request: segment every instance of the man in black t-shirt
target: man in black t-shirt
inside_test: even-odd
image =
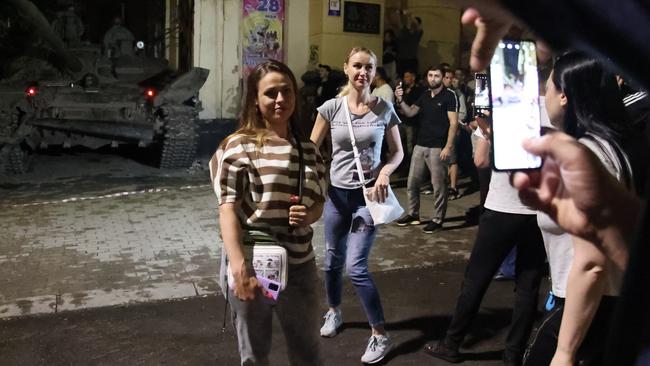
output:
[[[317,90],[317,102],[316,100],[317,107],[322,105],[326,101],[332,98],[336,97],[340,84],[330,75],[332,71],[329,65],[319,64],[319,73],[321,80],[319,86]]]
[[[427,81],[430,89],[422,94],[416,102],[410,106],[403,101],[404,93],[402,88],[398,86],[395,93],[397,103],[402,114],[410,117],[419,116],[419,127],[415,146],[413,150],[407,185],[409,203],[408,214],[396,222],[401,226],[420,224],[419,210],[420,206],[420,189],[426,179],[428,171],[430,174],[433,188],[434,212],[431,221],[424,227],[424,232],[432,233],[442,228],[447,206],[447,198],[448,160],[453,151],[454,145],[454,140],[458,126],[457,101],[455,94],[442,84],[443,70],[439,67],[430,67],[427,73]]]
[[[397,112],[402,122],[399,126],[404,154],[404,158],[398,169],[400,178],[407,177],[410,164],[411,155],[415,144],[415,139],[417,135],[418,123],[418,118],[417,117],[410,118],[401,113],[398,107]],[[418,84],[415,71],[411,70],[408,70],[404,72],[401,85],[403,90],[403,101],[409,106],[414,104],[420,97],[425,90],[425,89]]]

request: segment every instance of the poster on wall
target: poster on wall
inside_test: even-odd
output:
[[[284,0],[243,0],[243,56],[242,54],[244,78],[246,77],[256,65],[267,59],[274,59],[280,61],[284,61],[283,56],[283,32],[285,12]]]
[[[340,12],[341,8],[340,5],[340,0],[329,0],[328,12],[328,16],[340,16]]]

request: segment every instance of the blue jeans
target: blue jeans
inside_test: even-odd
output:
[[[497,273],[499,273],[506,277],[511,278],[515,277],[516,270],[515,265],[516,267],[516,247],[515,245],[508,255],[503,261]]]
[[[342,281],[342,269],[345,264],[347,273],[355,288],[371,326],[379,325],[384,323],[384,316],[379,294],[374,282],[368,270],[368,257],[376,235],[376,230],[368,209],[366,208],[362,189],[344,189],[330,186],[328,199],[325,204],[324,213],[324,226],[326,245],[325,262],[324,266],[326,291],[330,307],[338,307],[341,303]]]

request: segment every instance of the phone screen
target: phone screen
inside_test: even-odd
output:
[[[476,83],[474,104],[477,114],[481,110],[490,108],[489,83],[488,79],[488,75],[483,73],[476,73],[475,76],[475,85]]]
[[[504,41],[500,42],[491,61],[490,70],[490,90],[492,110],[492,163],[495,170],[514,170],[535,169],[541,166],[541,158],[525,151],[521,145],[524,138],[539,137],[541,128],[539,102],[539,88],[535,44],[529,41]]]

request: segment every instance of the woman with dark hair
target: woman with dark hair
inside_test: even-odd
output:
[[[584,240],[566,233],[546,214],[538,212],[538,222],[543,236],[551,271],[553,304],[533,339],[525,358],[524,365],[602,365],[609,323],[620,289],[624,268],[617,267],[601,249]],[[546,107],[550,121],[557,128],[569,134],[591,150],[610,173],[630,189],[634,189],[632,167],[623,147],[632,143],[630,126],[627,121],[624,107],[614,75],[607,71],[601,63],[581,53],[570,52],[557,59],[546,85]]]
[[[370,86],[376,73],[377,58],[371,50],[355,46],[350,52],[344,64],[344,69],[349,81],[337,98],[331,99],[318,108],[318,115],[310,139],[320,146],[327,134],[331,132],[332,156],[328,197],[324,211],[324,226],[326,245],[325,270],[325,282],[329,310],[319,334],[324,337],[334,337],[342,323],[340,307],[342,299],[342,272],[345,267],[364,308],[372,332],[361,360],[365,363],[376,363],[381,361],[391,349],[392,343],[384,327],[385,320],[379,292],[368,269],[368,259],[377,231],[364,198],[364,193],[353,150],[350,128],[353,130],[366,183],[370,182],[369,199],[381,202],[385,200],[391,175],[399,165],[403,157],[402,147],[398,127],[400,122],[391,103],[370,94]],[[388,144],[389,152],[386,165],[381,165],[381,153],[384,136]]]
[[[322,214],[325,190],[324,167],[319,151],[299,130],[298,110],[296,106],[297,85],[294,75],[287,66],[277,61],[270,60],[256,66],[248,78],[239,129],[225,139],[209,163],[213,186],[219,202],[219,219],[223,244],[223,252],[229,261],[234,284],[229,287],[221,283],[233,313],[233,321],[236,328],[242,365],[267,365],[272,336],[272,315],[275,310],[284,331],[291,365],[321,365],[318,330],[320,296],[317,289],[318,279],[312,242],[313,231],[310,225],[318,220]],[[261,286],[249,258],[245,257],[245,247],[256,245],[251,232],[261,233],[287,250],[288,272],[287,284],[274,305],[265,302],[260,291]],[[301,196],[297,202],[291,198],[299,185],[300,150],[304,167]],[[224,278],[224,260],[222,260],[222,283]]]

